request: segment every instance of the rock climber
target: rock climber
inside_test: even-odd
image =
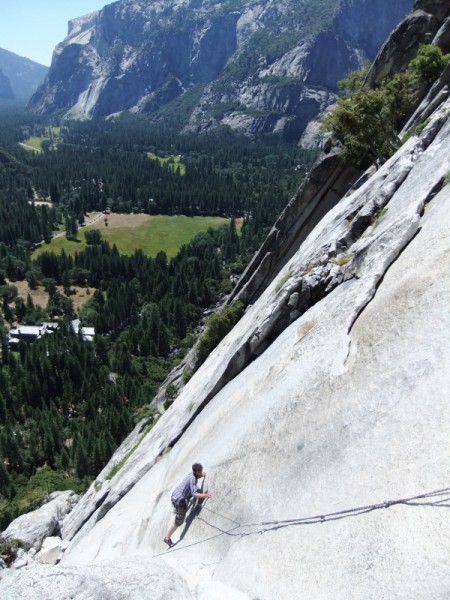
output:
[[[182,525],[185,520],[189,501],[193,496],[199,500],[203,500],[210,497],[209,493],[200,491],[197,484],[198,480],[206,476],[206,472],[200,463],[194,463],[192,466],[192,473],[187,476],[183,480],[174,490],[172,494],[171,499],[174,510],[175,518],[174,522],[170,527],[163,541],[171,548],[174,544],[171,537],[177,528]]]

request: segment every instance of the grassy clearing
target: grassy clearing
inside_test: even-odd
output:
[[[52,135],[56,137],[57,137],[60,135],[61,131],[61,127],[51,126],[53,127],[48,127],[46,130],[47,135]]]
[[[152,160],[158,160],[161,165],[168,163],[169,168],[175,172],[179,168],[180,175],[184,176],[186,172],[186,167],[181,161],[181,156],[172,156],[165,158],[160,157],[155,154],[151,152],[146,152],[147,156]]]
[[[26,300],[28,295],[29,294],[33,300],[34,304],[44,308],[47,306],[49,296],[47,292],[45,291],[43,286],[38,286],[34,291],[30,288],[27,281],[13,281],[6,279],[7,284],[13,285],[17,288],[19,296]]]
[[[35,152],[38,153],[42,152],[42,142],[43,142],[45,138],[39,137],[30,137],[22,143],[18,144],[23,148],[31,152]]]
[[[19,143],[25,150],[37,152],[39,153],[42,152],[42,145],[44,141],[52,142],[52,137],[54,141],[58,139],[60,135],[61,129],[60,127],[49,127],[45,130],[46,136],[34,136],[29,138],[22,143]]]
[[[46,308],[48,302],[49,296],[44,287],[40,285],[34,290],[31,289],[26,281],[13,281],[7,280],[7,283],[15,286],[18,290],[18,295],[26,301],[28,294],[31,296],[34,304],[43,307],[41,308]],[[70,299],[72,300],[75,311],[78,312],[81,307],[90,299],[95,290],[94,288],[90,288],[88,293],[87,288],[83,288],[78,286],[71,286],[71,292]],[[63,286],[57,286],[57,290],[62,294],[64,293]]]
[[[122,254],[130,255],[137,249],[142,249],[147,256],[155,256],[160,250],[165,251],[169,258],[175,256],[182,245],[189,243],[198,233],[205,232],[209,227],[216,228],[229,223],[229,219],[214,217],[161,216],[152,216],[140,214],[121,215],[117,214],[110,214],[103,217],[95,223],[79,230],[78,235],[79,241],[69,241],[64,236],[53,239],[50,245],[43,245],[34,252],[33,259],[46,250],[59,254],[64,249],[66,253],[71,254],[86,248],[84,232],[94,229],[99,229],[104,239],[111,244],[115,244]],[[240,227],[241,223],[239,221],[236,226]]]

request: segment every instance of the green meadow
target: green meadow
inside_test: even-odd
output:
[[[50,251],[59,254],[63,249],[68,254],[72,255],[77,251],[83,250],[86,246],[84,232],[95,229],[100,230],[103,238],[111,244],[115,244],[122,254],[130,255],[137,249],[142,249],[147,256],[154,256],[160,251],[164,251],[169,258],[175,256],[182,245],[189,243],[198,233],[205,232],[209,227],[216,228],[229,223],[230,219],[214,217],[190,217],[179,215],[175,216],[128,215],[109,214],[111,215],[104,215],[95,223],[79,229],[78,234],[78,241],[67,240],[65,236],[54,238],[49,246],[45,244],[36,250],[33,255],[34,258],[43,252]]]
[[[45,131],[46,135],[41,137],[35,136],[29,138],[22,143],[18,144],[28,151],[42,152],[42,143],[45,141],[52,141],[52,136],[55,141],[59,136],[61,131],[61,127],[48,127]]]
[[[30,137],[22,143],[18,144],[25,149],[25,150],[37,152],[42,152],[42,142],[47,138],[37,137]]]
[[[185,175],[186,169],[185,164],[181,162],[181,156],[172,156],[164,158],[160,157],[155,154],[151,152],[147,152],[147,157],[153,160],[158,160],[161,165],[168,163],[170,169],[175,171],[179,168],[180,175]]]

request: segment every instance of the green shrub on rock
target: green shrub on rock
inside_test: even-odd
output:
[[[233,305],[227,306],[219,313],[213,314],[209,319],[207,323],[207,329],[200,338],[197,347],[197,353],[200,363],[203,363],[211,352],[219,343],[240,319],[244,311],[243,303],[237,302]]]
[[[365,83],[366,68],[352,73],[339,84],[345,94],[338,100],[335,109],[324,118],[323,128],[331,133],[332,138],[340,141],[343,146],[341,154],[345,161],[364,168],[376,161],[383,162],[395,153],[402,143],[398,135],[399,125],[413,108],[418,96],[419,88],[424,85],[431,85],[450,61],[450,55],[445,55],[437,46],[423,45],[419,50],[416,57],[410,62],[405,72],[399,73],[392,78],[385,80],[378,88],[370,88]]]
[[[351,84],[347,86],[345,80],[343,86],[347,91],[345,95],[338,100],[336,108],[324,119],[324,128],[331,132],[333,138],[341,141],[343,145],[342,156],[345,161],[365,168],[374,161],[384,162],[388,158],[399,148],[400,142],[397,131],[399,122],[407,113],[414,101],[414,92],[410,73],[403,73],[398,75],[378,88],[372,89],[363,84],[354,92],[356,80],[352,79]]]
[[[437,79],[450,61],[450,54],[444,54],[439,47],[431,45],[422,45],[419,50],[417,56],[409,63],[409,68],[417,80],[426,84],[431,84]]]
[[[19,549],[23,547],[22,541],[15,539],[4,541],[0,541],[0,556],[5,562],[8,567],[17,557],[17,553]]]

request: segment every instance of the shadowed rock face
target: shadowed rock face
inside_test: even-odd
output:
[[[2,97],[14,98],[23,102],[27,102],[36,90],[43,82],[48,70],[48,68],[29,59],[0,48],[0,70],[8,79],[13,95]]]
[[[367,57],[373,60],[384,42],[393,29],[393,23],[399,23],[411,9],[412,3],[406,0],[394,0],[390,3],[381,5],[371,0],[344,0],[336,16],[335,23],[337,30],[347,39],[364,52]]]
[[[0,70],[0,99],[14,99],[15,97],[11,84],[9,80],[4,73]]]
[[[321,157],[309,174],[307,178],[274,225],[268,236],[243,273],[229,298],[230,303],[238,300],[251,305],[268,286],[314,228],[330,209],[338,203],[342,197],[361,174],[359,170],[352,166],[345,165],[339,156],[339,149],[330,150],[328,155]]]
[[[368,85],[378,85],[387,77],[404,69],[416,54],[421,44],[436,44],[441,47],[443,51],[447,53],[450,43],[449,23],[450,15],[450,4],[445,0],[417,0],[411,13],[405,20],[401,22],[383,46],[368,75],[367,81]]]
[[[295,0],[259,0],[228,2],[158,0],[153,3],[123,0],[106,6],[102,11],[71,21],[67,38],[56,48],[49,77],[30,102],[31,109],[44,114],[61,111],[75,118],[105,117],[124,110],[154,112],[195,85],[205,87],[204,92],[186,127],[186,131],[199,131],[225,124],[245,133],[277,132],[289,140],[298,140],[308,122],[334,100],[337,82],[368,58],[373,59],[385,36],[411,8],[413,0],[374,0],[355,3],[345,0],[330,0],[319,5],[308,0],[303,11]],[[324,22],[317,25],[319,10]]]

